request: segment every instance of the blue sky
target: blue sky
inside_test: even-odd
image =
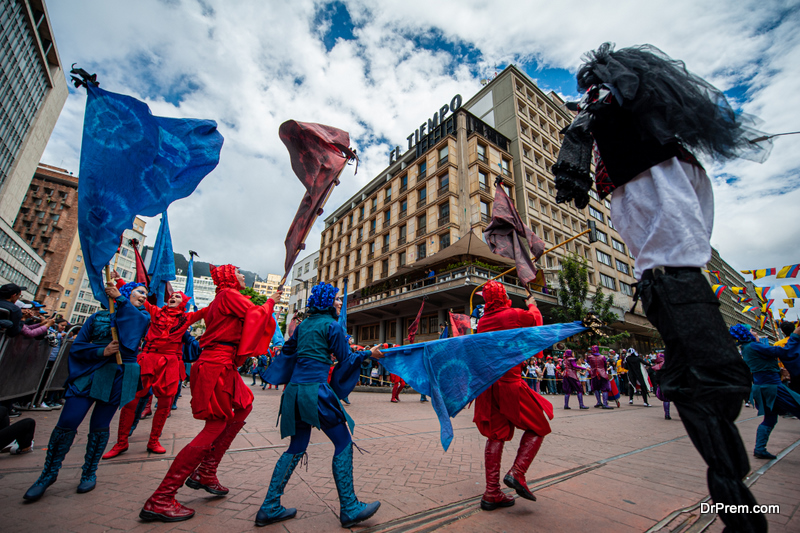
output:
[[[569,98],[577,97],[574,76],[582,54],[609,40],[621,46],[649,43],[686,62],[688,68],[726,91],[734,106],[761,117],[766,132],[800,131],[800,76],[796,58],[800,56],[800,15],[791,2],[676,0],[649,3],[646,10],[635,0],[621,0],[613,5],[581,2],[495,1],[472,3],[457,0],[386,2],[364,0],[310,1],[141,0],[136,2],[51,0],[47,3],[62,61],[97,72],[103,88],[141,98],[159,115],[215,119],[226,139],[219,167],[203,181],[197,194],[170,207],[170,222],[176,251],[193,249],[215,262],[231,262],[263,274],[281,271],[284,237],[302,194],[277,135],[278,125],[288,118],[330,124],[349,131],[361,158],[358,175],[346,177],[333,194],[328,213],[384,169],[390,147],[400,143],[434,109],[458,93],[467,99],[480,89],[480,80],[513,63],[543,87]],[[712,242],[737,269],[762,268],[800,262],[794,245],[800,238],[800,141],[800,136],[777,139],[771,157],[763,166],[744,161],[707,166],[715,185],[717,212]],[[77,173],[84,94],[72,90],[43,160]],[[310,251],[317,248],[322,222],[317,224],[308,241]],[[157,222],[147,232],[155,236]]]

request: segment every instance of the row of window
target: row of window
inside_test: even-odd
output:
[[[297,273],[297,277],[301,277],[304,273],[309,273],[311,266],[310,262],[306,263],[303,267],[303,265],[298,266]],[[318,268],[319,258],[315,258],[313,262],[313,267],[315,270]]]
[[[34,281],[13,267],[4,260],[0,259],[0,276],[8,281],[8,282],[16,284],[22,287],[26,287],[29,293],[36,294],[38,285]]]
[[[4,231],[0,229],[0,247],[4,250],[12,257],[20,262],[24,266],[35,274],[37,274],[41,271],[42,265],[10,236]]]

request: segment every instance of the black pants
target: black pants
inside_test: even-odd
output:
[[[28,418],[20,420],[10,425],[8,410],[4,407],[0,406],[0,449],[4,448],[16,440],[20,448],[27,448],[31,446],[34,437],[35,429],[35,420]]]
[[[630,400],[633,400],[635,393],[635,388],[637,383],[640,385],[643,402],[648,404],[648,385],[645,379],[642,375],[640,369],[634,369],[628,371],[627,375],[629,380],[629,396]]]

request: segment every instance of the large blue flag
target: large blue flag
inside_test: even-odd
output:
[[[493,384],[506,372],[526,359],[562,340],[587,330],[579,321],[569,323],[560,323],[536,327],[522,328],[455,337],[382,350],[386,356],[379,362],[392,373],[399,376],[421,394],[431,396],[432,404],[439,420],[443,448],[447,450],[453,438],[453,430],[449,419],[454,417],[468,404]]]
[[[213,120],[179,119],[154,116],[146,104],[129,96],[112,93],[89,84],[81,149],[78,224],[81,245],[93,294],[98,301],[106,303],[102,270],[114,256],[123,231],[132,227],[135,215],[152,216],[165,212],[172,201],[189,196],[203,178],[218,165],[223,139]]]
[[[188,264],[187,275],[184,292],[189,298],[189,301],[186,308],[189,309],[197,310],[196,300],[194,299],[193,264],[193,260],[195,253],[190,250],[190,259]]]
[[[156,238],[153,250],[153,256],[148,270],[150,277],[150,295],[156,294],[157,306],[164,306],[164,298],[167,282],[172,281],[176,279],[176,274],[174,260],[174,255],[168,221],[167,211],[162,214],[160,226]]]
[[[347,330],[347,290],[348,280],[347,276],[344,280],[343,294],[342,299],[342,308],[338,318],[338,321],[345,331],[346,334]]]

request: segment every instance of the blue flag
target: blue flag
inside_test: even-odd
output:
[[[342,308],[338,318],[338,322],[347,333],[347,290],[348,280],[347,276],[344,280],[343,295],[342,300]]]
[[[431,396],[432,404],[439,420],[443,448],[447,450],[453,438],[453,430],[449,418],[453,418],[468,404],[493,384],[506,372],[526,359],[562,340],[587,330],[579,321],[569,323],[560,323],[535,327],[514,329],[462,336],[408,345],[382,350],[386,356],[379,362],[392,373],[399,376],[421,394]]]
[[[78,218],[79,235],[92,292],[97,301],[107,303],[102,272],[116,252],[120,237],[125,229],[132,228],[135,215],[154,216],[164,212],[173,201],[189,196],[204,177],[218,165],[223,139],[212,120],[178,119],[153,116],[146,104],[129,96],[112,93],[89,84],[81,149]]]
[[[196,300],[194,299],[193,266],[193,262],[194,252],[190,251],[190,259],[188,264],[187,277],[184,292],[189,298],[186,308],[189,309],[197,310]]]
[[[174,260],[174,255],[168,221],[167,211],[165,211],[162,216],[160,226],[156,238],[153,250],[153,256],[149,266],[150,284],[150,294],[156,294],[157,304],[161,308],[164,304],[164,296],[167,282],[172,281],[176,279],[176,274]]]

